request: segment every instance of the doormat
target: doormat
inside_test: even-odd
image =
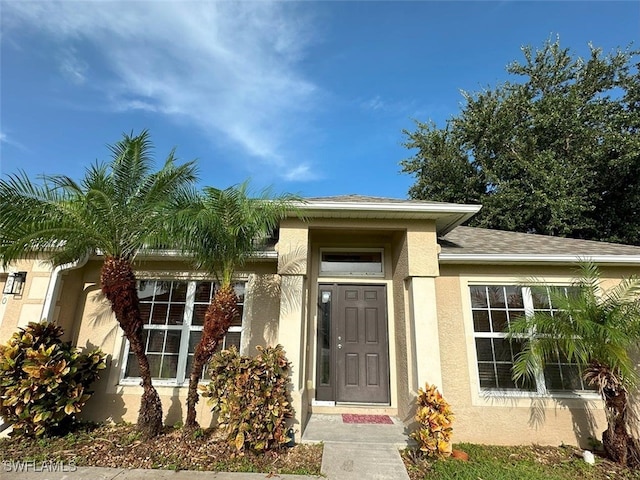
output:
[[[355,414],[342,414],[343,423],[358,424],[393,424],[392,419],[387,415],[377,415]]]

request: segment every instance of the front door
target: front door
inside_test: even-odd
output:
[[[318,343],[319,350],[318,367],[318,398],[343,402],[388,404],[390,400],[389,383],[388,332],[386,309],[386,287],[382,285],[356,285],[334,284],[332,285],[320,285]]]

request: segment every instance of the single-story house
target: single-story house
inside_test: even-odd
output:
[[[532,387],[519,388],[510,380],[514,351],[502,332],[508,319],[540,309],[553,309],[545,295],[535,295],[522,284],[534,277],[551,284],[569,285],[578,260],[589,259],[600,265],[607,286],[639,271],[640,247],[466,227],[461,225],[479,211],[480,206],[356,196],[310,198],[301,206],[304,218],[294,215],[282,221],[272,248],[260,253],[238,273],[236,286],[243,313],[226,337],[226,345],[236,344],[244,354],[255,354],[255,346],[282,344],[292,365],[292,394],[297,432],[302,432],[311,413],[345,413],[390,414],[410,423],[416,390],[427,382],[437,385],[455,412],[454,440],[490,443],[586,444],[588,436],[598,436],[605,427],[604,412],[598,395],[583,384],[573,365],[559,358]],[[39,260],[25,260],[0,273],[0,284],[3,288],[16,271],[26,272],[25,284],[17,294],[3,294],[0,306],[0,341],[6,341],[16,328],[44,318],[63,326],[69,339],[80,347],[98,346],[109,355],[108,367],[94,386],[95,393],[83,411],[83,417],[95,420],[135,421],[142,391],[127,343],[98,287],[101,258],[96,256],[54,269]],[[136,265],[148,356],[168,424],[184,419],[189,365],[215,283],[172,251],[140,254]],[[207,425],[212,416],[204,400],[197,405],[200,424]]]

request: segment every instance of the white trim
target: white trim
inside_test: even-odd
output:
[[[456,214],[474,214],[480,211],[482,205],[459,204],[447,203],[435,204],[406,201],[390,202],[352,202],[346,200],[342,201],[313,201],[303,202],[296,205],[300,210],[329,210],[352,211],[381,211],[402,212],[425,213]]]
[[[352,219],[390,219],[405,220],[409,219],[428,220],[435,220],[437,230],[439,235],[444,235],[475,215],[483,206],[477,205],[442,203],[423,203],[408,201],[352,201],[345,200],[325,200],[300,202],[295,204],[297,211],[291,213],[303,218]]]
[[[316,400],[314,397],[311,401],[311,405],[314,406],[330,407],[334,407],[336,406],[336,402],[334,401]]]
[[[84,257],[73,262],[56,266],[52,272],[50,278],[42,309],[41,317],[41,321],[45,320],[50,323],[52,322],[55,309],[55,304],[59,296],[61,283],[60,278],[61,274],[65,271],[77,269],[85,266],[89,259],[89,255],[85,255]]]
[[[441,253],[438,260],[442,263],[544,263],[559,263],[564,264],[588,261],[600,264],[640,264],[640,255],[556,255],[534,254],[473,254]]]
[[[145,250],[143,249],[137,253],[136,258],[143,258],[147,260],[165,260],[168,258],[179,260],[189,260],[193,256],[174,249],[149,249]],[[255,261],[264,260],[274,260],[278,258],[277,252],[273,250],[261,250],[254,252],[248,258]],[[98,257],[103,257],[105,253],[99,250],[94,253]]]
[[[208,278],[183,278],[172,276],[168,277],[148,275],[150,276],[137,279],[141,281],[162,281],[187,282],[187,290],[185,300],[185,309],[183,315],[183,323],[178,325],[154,324],[147,324],[143,325],[144,330],[173,331],[181,331],[181,335],[175,379],[167,379],[153,378],[153,384],[159,386],[180,387],[187,386],[189,382],[189,374],[186,370],[186,365],[189,355],[188,351],[189,341],[192,332],[199,332],[203,331],[203,326],[191,325],[193,310],[195,303],[196,283],[201,281],[217,284],[216,280]],[[141,377],[125,377],[128,362],[130,343],[123,334],[124,347],[119,370],[119,377],[118,384],[123,386],[140,384]],[[240,341],[242,346],[242,333],[245,326],[245,311],[244,307],[240,326],[230,326],[227,333],[240,333],[241,337]],[[237,283],[244,283],[245,292],[242,304],[246,303],[247,274],[242,276],[234,276],[233,285]],[[206,382],[206,378],[201,378],[200,382]]]
[[[460,275],[458,283],[462,302],[462,313],[464,337],[466,346],[467,368],[470,381],[469,386],[472,401],[472,405],[489,407],[504,406],[530,407],[530,402],[534,399],[556,403],[561,400],[576,401],[575,407],[600,408],[598,403],[592,406],[591,402],[600,400],[600,396],[596,392],[584,391],[555,391],[542,394],[534,391],[503,390],[497,389],[490,390],[481,388],[479,383],[478,364],[472,313],[472,306],[468,287],[475,285],[519,285],[532,279],[515,275],[474,275]],[[537,279],[558,286],[570,286],[574,278],[566,275],[547,275]]]

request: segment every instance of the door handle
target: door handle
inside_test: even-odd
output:
[[[340,349],[342,348],[342,344],[340,343],[338,343],[337,348]]]

